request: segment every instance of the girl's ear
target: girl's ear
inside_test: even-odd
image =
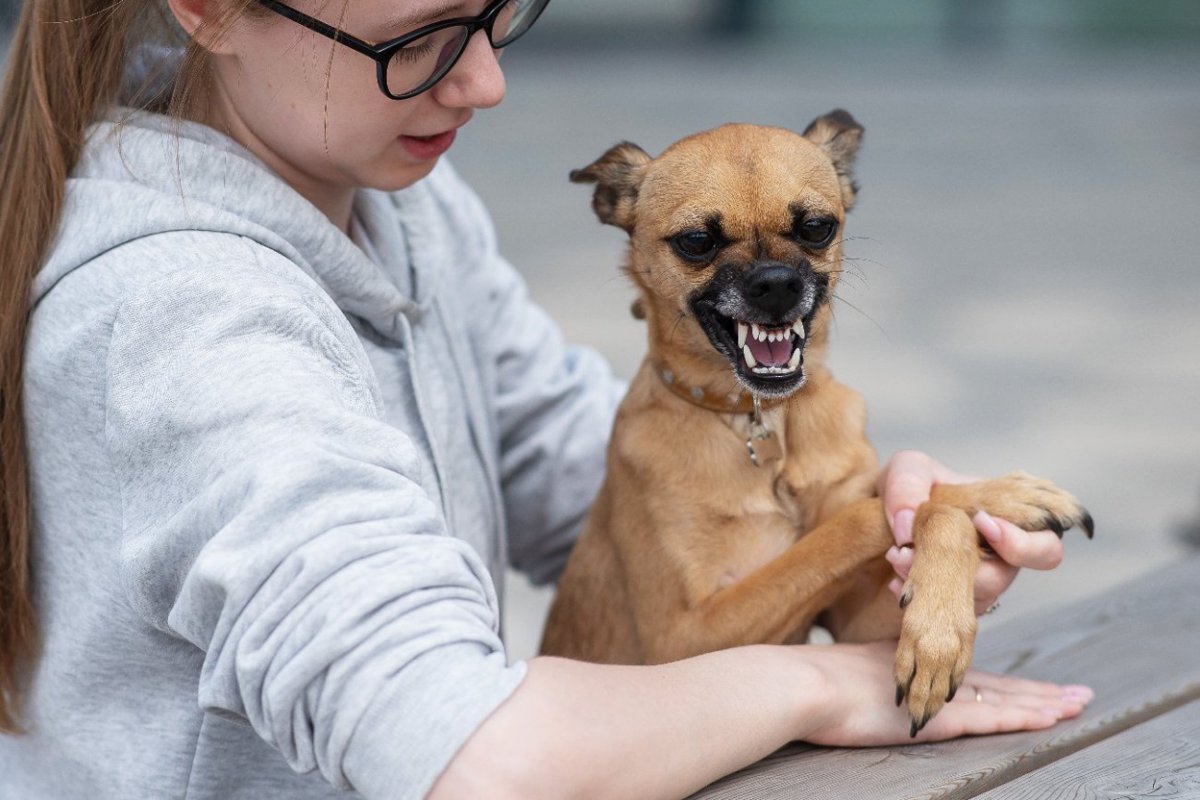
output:
[[[215,55],[227,55],[232,54],[225,37],[218,36],[219,27],[214,24],[217,20],[222,4],[221,0],[167,0],[167,4],[178,22],[187,35],[206,51]]]

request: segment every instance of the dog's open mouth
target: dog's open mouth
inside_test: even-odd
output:
[[[813,314],[789,321],[755,322],[728,317],[709,305],[694,306],[694,312],[714,347],[729,358],[740,383],[753,393],[768,397],[784,397],[805,383],[804,352]]]
[[[744,366],[757,376],[793,375],[801,366],[806,333],[804,320],[798,319],[789,326],[774,327],[735,320],[738,350]]]

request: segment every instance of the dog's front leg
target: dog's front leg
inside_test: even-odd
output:
[[[871,498],[855,502],[804,535],[780,555],[734,583],[718,589],[672,614],[670,619],[635,613],[640,637],[648,662],[664,662],[723,648],[754,643],[783,643],[797,630],[809,626],[814,618],[847,588],[848,582],[870,561],[880,558],[894,542],[879,499]]]
[[[961,508],[934,502],[926,502],[919,507],[913,525],[913,563],[899,601],[904,610],[895,663],[898,704],[907,696],[913,736],[955,694],[971,662],[977,625],[974,609],[973,585],[980,555],[976,534],[971,518]]]
[[[914,734],[954,695],[970,663],[976,627],[973,591],[974,576],[979,562],[979,541],[971,517],[981,509],[1027,530],[1050,529],[1059,533],[1078,524],[1090,537],[1094,528],[1091,516],[1076,499],[1050,482],[1020,472],[971,484],[942,484],[934,487],[930,500],[918,509],[913,526],[914,561],[900,599],[905,609],[896,661],[897,701],[907,695]]]

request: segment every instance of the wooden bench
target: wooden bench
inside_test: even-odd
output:
[[[980,634],[974,663],[981,668],[1033,678],[1090,685],[1097,696],[1081,716],[1044,731],[962,739],[944,743],[861,749],[830,749],[794,744],[692,796],[697,800],[763,800],[779,798],[850,799],[857,800],[919,798],[1014,800],[1030,798],[1200,798],[1200,558],[1190,558],[1131,582],[1104,590],[1089,599],[994,626]]]

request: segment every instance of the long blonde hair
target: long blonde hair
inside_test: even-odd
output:
[[[208,72],[204,51],[189,39],[174,75],[150,75],[132,92],[122,85],[129,52],[155,39],[182,47],[186,38],[156,0],[25,0],[13,38],[0,100],[0,482],[0,732],[19,733],[19,691],[39,648],[30,569],[30,505],[22,405],[22,369],[32,281],[46,256],[63,207],[66,179],[80,157],[87,126],[118,100],[183,117],[200,101]],[[255,6],[252,0],[227,0],[220,16],[205,25],[218,35]],[[169,87],[165,95],[150,90],[156,81]]]

